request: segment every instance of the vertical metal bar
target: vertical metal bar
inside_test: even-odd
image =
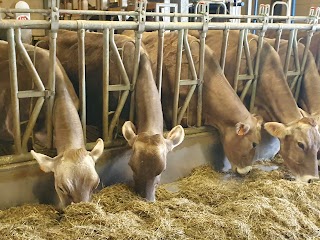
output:
[[[116,63],[119,70],[121,76],[124,81],[124,85],[126,86],[130,86],[130,82],[123,63],[122,61],[115,42],[114,37],[114,29],[110,29],[110,47],[114,54]],[[121,112],[129,94],[129,90],[125,90],[122,94],[119,101],[110,124],[109,129],[108,141],[111,141],[113,137],[113,131],[115,127],[116,126]]]
[[[13,120],[12,118],[13,124],[13,133],[15,148],[15,152],[20,154],[22,152],[21,145],[21,132],[20,125],[19,106],[19,102],[17,94],[18,92],[18,79],[17,75],[16,54],[15,49],[14,34],[14,30],[11,28],[7,30],[7,38],[9,45],[9,60],[10,78],[11,100],[12,108]]]
[[[203,101],[202,103],[203,95],[203,91],[204,73],[205,55],[205,44],[206,32],[201,32],[200,37],[200,47],[199,72],[199,78],[198,93],[197,112],[197,127],[200,127],[201,125],[202,119],[202,115]]]
[[[192,80],[197,80],[197,74],[190,47],[191,42],[190,44],[188,41],[188,32],[189,31],[185,30],[183,38],[183,40],[186,56],[188,61],[189,69],[191,73],[192,77]],[[195,84],[191,86],[185,100],[181,107],[177,117],[177,124],[181,124],[180,123],[187,108],[189,104],[197,85]],[[200,105],[202,105],[202,101],[200,103]],[[198,44],[198,40],[196,43]],[[202,99],[202,97],[201,96],[201,101]],[[200,121],[201,123],[201,118]]]
[[[102,111],[103,117],[103,139],[106,143],[107,142],[109,133],[108,134],[109,121],[109,117],[108,119],[109,113],[109,85],[110,75],[109,77],[110,71],[109,72],[110,66],[110,59],[109,40],[110,36],[108,27],[107,28],[103,30],[103,107]]]
[[[294,93],[296,90],[296,85],[299,78],[302,74],[300,65],[299,58],[298,42],[295,39],[293,42],[293,48],[292,46],[293,51],[294,65],[294,69],[292,71],[295,75],[295,76],[291,84],[290,85],[290,90]],[[289,84],[289,81],[288,82]],[[297,102],[297,99],[296,100]]]
[[[297,83],[297,86],[295,94],[295,98],[298,99],[300,93],[301,83],[304,76],[305,71],[305,67],[307,59],[308,53],[310,46],[312,37],[314,33],[313,31],[309,31],[306,43],[305,42],[305,46],[303,56],[301,63],[301,73]]]
[[[172,125],[175,126],[177,125],[177,118],[179,99],[180,82],[181,74],[182,55],[183,45],[183,39],[184,29],[180,29],[178,33],[178,39],[177,52],[176,67],[175,82],[174,87],[174,91],[173,108]]]
[[[86,90],[85,73],[85,31],[84,29],[80,29],[79,31],[78,29],[78,56],[79,86],[80,107],[81,114],[80,112],[81,117],[81,121],[83,130],[85,144],[86,142],[86,93],[85,88]]]
[[[50,31],[49,34],[49,74],[48,89],[51,91],[55,92],[55,80],[56,56],[56,44],[57,32],[53,31]],[[53,118],[53,114],[54,96],[49,96],[47,100],[47,110],[46,117],[47,127],[46,125],[47,133],[47,144],[49,148],[53,148]]]
[[[236,59],[236,63],[235,70],[236,68],[234,75],[234,80],[233,87],[236,92],[237,92],[238,84],[239,73],[240,69],[242,54],[243,45],[244,35],[244,30],[242,29],[239,34],[238,46]]]
[[[226,57],[228,42],[229,34],[230,30],[229,29],[225,29],[223,32],[223,40],[221,50],[220,65],[222,69],[223,73],[224,72],[225,66]]]
[[[280,30],[277,30],[276,36],[274,49],[278,52],[279,52],[280,42],[281,37],[282,33],[282,29],[278,29]]]
[[[163,57],[164,39],[164,29],[160,29],[158,32],[158,45],[157,62],[157,85],[159,93],[159,96],[161,100],[162,79],[162,75],[163,61]]]
[[[289,5],[289,10],[291,7],[291,16],[295,16],[296,2],[296,0],[292,0],[292,4],[291,1],[291,0],[288,1]]]
[[[248,73],[249,75],[253,75],[253,67],[251,58],[250,53],[250,49],[248,39],[248,30],[246,30],[244,36],[244,44],[243,42],[244,47],[244,51],[246,59],[246,61],[248,69]]]
[[[290,36],[288,40],[287,50],[284,66],[284,73],[286,77],[287,77],[287,76],[290,60],[292,48],[295,32],[295,30],[290,30]]]
[[[138,32],[137,32],[135,36],[135,46],[134,67],[134,71],[131,85],[132,85],[131,93],[130,106],[129,120],[132,121],[134,120],[135,110],[135,85],[138,77],[140,61],[141,43],[142,33]]]
[[[250,102],[250,112],[253,112],[255,100],[256,95],[257,81],[258,76],[259,72],[260,62],[261,52],[263,45],[263,40],[265,32],[261,32],[259,36],[258,43],[257,51],[256,56],[256,60],[254,70],[254,77],[252,85],[252,92]]]

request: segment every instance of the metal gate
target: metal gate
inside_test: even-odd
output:
[[[47,127],[48,139],[52,147],[52,108],[54,100],[55,79],[54,72],[56,65],[56,45],[57,33],[59,29],[74,30],[78,32],[78,50],[80,79],[79,80],[79,96],[81,104],[80,108],[83,131],[86,135],[85,64],[85,31],[93,30],[102,32],[104,41],[103,52],[103,67],[107,70],[111,51],[116,52],[119,69],[124,83],[119,85],[109,85],[109,73],[104,70],[103,81],[103,130],[102,136],[107,147],[118,145],[124,142],[114,138],[113,131],[117,125],[119,116],[127,99],[131,96],[130,119],[132,121],[135,103],[133,93],[137,76],[142,33],[146,31],[158,31],[158,63],[156,81],[160,92],[162,81],[161,77],[163,58],[163,44],[165,31],[179,31],[179,41],[177,55],[177,67],[173,113],[173,124],[179,124],[188,107],[189,102],[194,92],[198,91],[198,100],[197,127],[201,128],[201,118],[202,104],[201,99],[204,62],[204,50],[206,34],[209,30],[223,30],[224,42],[220,62],[222,69],[225,69],[225,60],[228,38],[230,30],[240,30],[238,42],[237,65],[233,67],[237,69],[236,82],[233,87],[237,91],[238,81],[246,81],[245,87],[240,97],[242,101],[250,88],[252,92],[250,109],[253,109],[255,98],[255,90],[257,83],[259,68],[260,51],[262,47],[266,31],[271,30],[277,31],[275,49],[279,49],[279,41],[282,31],[289,30],[290,34],[286,60],[284,67],[286,76],[296,75],[295,80],[291,87],[297,100],[304,71],[307,53],[313,34],[320,29],[317,15],[311,15],[307,17],[289,17],[270,16],[262,9],[259,16],[246,15],[234,16],[223,14],[209,14],[208,7],[203,7],[201,12],[186,14],[164,12],[162,13],[146,12],[147,5],[146,1],[137,1],[136,10],[128,12],[113,12],[94,10],[71,10],[59,9],[56,1],[52,0],[50,9],[0,9],[0,13],[21,13],[25,12],[42,14],[47,16],[47,20],[35,20],[23,21],[8,19],[0,19],[0,30],[6,31],[9,44],[11,93],[12,104],[14,108],[13,120],[14,128],[14,140],[15,154],[0,157],[0,164],[16,163],[32,159],[31,155],[27,150],[27,143],[31,135],[37,117],[45,101],[48,105],[47,114]],[[21,41],[21,29],[44,29],[50,38],[50,81],[49,88],[45,89]],[[129,79],[123,66],[120,51],[114,43],[114,37],[115,31],[126,30],[136,30],[135,41],[135,70],[133,79]],[[21,56],[33,77],[37,91],[19,91],[17,84],[16,51]],[[187,30],[197,30],[201,32],[200,43],[200,71],[198,75],[195,71],[187,39]],[[37,97],[36,102],[25,131],[21,134],[19,111],[19,99]],[[129,16],[136,21],[114,21],[60,20],[60,14],[80,14],[84,20],[90,15],[108,16],[106,15]],[[121,92],[120,102],[110,123],[108,119],[109,113],[108,104],[109,94],[113,91]],[[298,31],[308,31],[303,59],[301,64],[297,57],[297,43],[296,36]],[[247,35],[251,31],[256,31],[259,37],[257,44],[257,54],[254,62],[251,61]],[[191,71],[191,78],[182,80],[180,76],[181,57],[183,50],[187,53]],[[165,22],[161,21],[153,22],[145,20],[149,17],[191,18],[196,18],[198,22]],[[191,85],[187,100],[179,109],[179,86]],[[247,74],[239,74],[240,62],[245,57],[247,64]],[[293,49],[295,64],[296,68],[290,72],[288,68],[290,59],[292,54],[291,49]],[[240,23],[227,21],[231,18],[240,20],[249,19],[256,19],[255,23],[247,22]],[[212,18],[224,19],[226,22],[211,22]],[[89,141],[86,145],[88,149],[92,148],[93,144]],[[274,20],[285,21],[284,23],[274,23]],[[303,22],[296,25],[290,22]]]

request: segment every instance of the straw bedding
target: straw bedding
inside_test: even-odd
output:
[[[53,239],[57,240],[74,239],[221,239],[320,239],[320,181],[309,184],[300,183],[283,179],[287,174],[281,167],[275,170],[267,172],[255,167],[251,173],[244,178],[231,174],[214,172],[209,166],[202,166],[195,169],[190,176],[173,183],[162,185],[157,189],[157,201],[153,203],[147,203],[137,196],[126,185],[116,185],[105,188],[95,195],[91,203],[84,203],[74,204],[66,208],[63,214],[57,212],[52,206],[35,204],[12,208],[0,212],[0,239]],[[260,162],[259,166],[273,165],[279,162]]]

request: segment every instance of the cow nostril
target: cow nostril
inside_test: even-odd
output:
[[[310,179],[309,178],[308,183],[312,183],[312,179]]]

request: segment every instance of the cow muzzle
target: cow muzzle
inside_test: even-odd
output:
[[[317,177],[309,175],[303,175],[305,176],[300,176],[296,177],[296,180],[301,182],[310,183],[318,181],[320,181],[319,177]]]
[[[235,168],[237,173],[241,175],[245,175],[249,173],[252,169],[252,166],[248,166],[243,168],[237,167]]]

